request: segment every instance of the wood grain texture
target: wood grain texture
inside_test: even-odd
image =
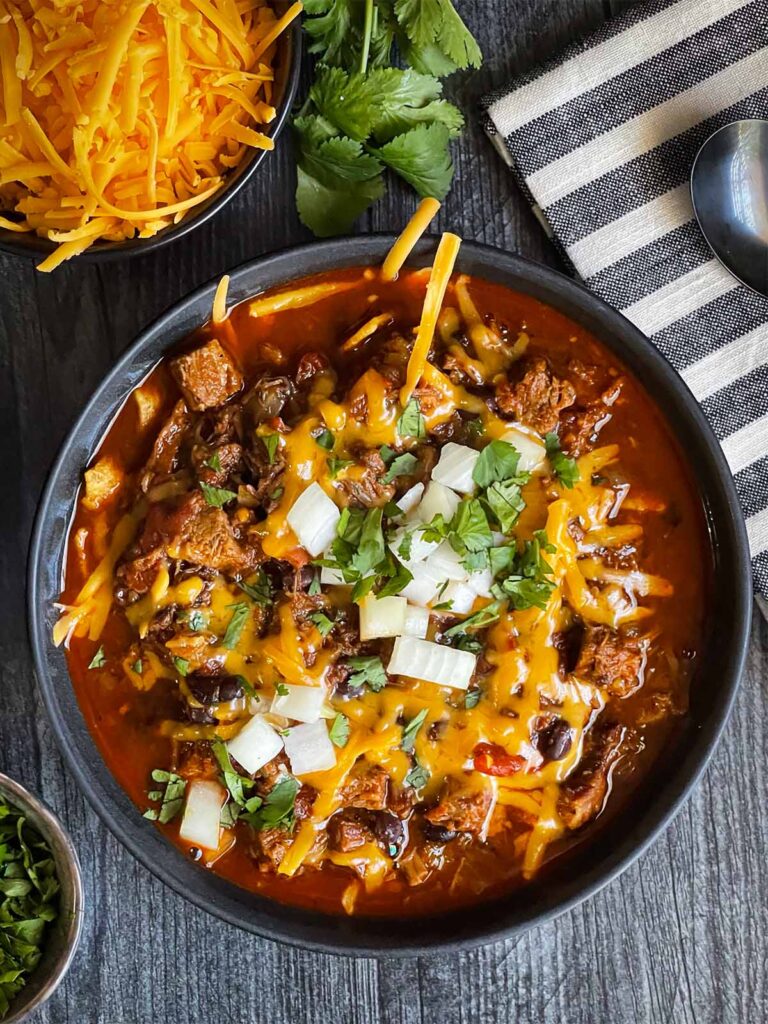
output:
[[[498,1021],[531,1024],[720,1024],[764,1021],[768,1016],[764,963],[768,949],[768,820],[764,810],[768,771],[768,734],[765,723],[768,627],[756,620],[749,667],[733,719],[700,787],[669,830],[636,865],[585,905],[518,939],[465,954],[406,961],[347,959],[301,952],[248,936],[188,905],[139,866],[103,827],[65,771],[35,693],[23,608],[25,554],[34,510],[48,466],[86,397],[118,354],[143,326],[192,288],[247,259],[307,238],[295,215],[291,197],[294,175],[286,136],[245,194],[187,241],[150,256],[100,267],[74,263],[47,277],[36,274],[30,262],[0,257],[0,477],[2,630],[0,634],[0,767],[42,794],[70,827],[81,853],[89,912],[81,951],[64,985],[34,1020],[36,1024],[196,1024],[214,1019],[232,1024],[484,1024]],[[439,220],[465,237],[501,246],[553,264],[557,260],[505,168],[471,117],[477,98],[628,5],[626,0],[461,0],[460,9],[480,40],[487,59],[482,71],[452,84],[451,91],[469,114],[470,127],[456,150],[457,180]],[[394,186],[359,230],[398,230],[414,206],[413,196]]]

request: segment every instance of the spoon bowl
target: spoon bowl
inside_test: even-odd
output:
[[[724,126],[708,138],[697,155],[691,172],[691,194],[695,214],[705,238],[716,257],[739,281],[756,292],[768,296],[768,120],[749,119],[736,121]]]

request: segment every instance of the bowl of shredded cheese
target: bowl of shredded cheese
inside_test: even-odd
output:
[[[274,142],[288,115],[298,82],[301,39],[299,18],[303,4],[269,0],[25,0],[0,0],[0,250],[42,258],[37,269],[48,273],[71,257],[113,258],[160,247],[209,219],[244,186]]]

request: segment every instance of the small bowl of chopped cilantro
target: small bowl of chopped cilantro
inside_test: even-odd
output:
[[[54,815],[22,786],[0,773],[0,1020],[5,1024],[18,1024],[50,997],[64,977],[79,943],[82,921],[82,885],[78,859],[70,838]]]

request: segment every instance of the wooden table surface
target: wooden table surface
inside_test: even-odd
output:
[[[30,527],[47,469],[82,404],[116,357],[143,327],[188,291],[244,261],[307,238],[293,206],[294,171],[287,133],[249,188],[210,224],[157,254],[102,266],[74,263],[47,277],[36,273],[31,262],[0,256],[0,463],[2,526],[0,577],[3,613],[0,634],[0,768],[40,793],[70,827],[82,859],[88,911],[81,949],[64,985],[33,1020],[39,1024],[202,1024],[213,1019],[226,1024],[380,1024],[452,1024],[496,1021],[543,1024],[701,1024],[768,1020],[765,964],[768,947],[768,818],[766,811],[768,740],[764,711],[768,658],[768,627],[756,616],[749,666],[734,716],[702,784],[664,836],[625,874],[584,905],[523,937],[464,954],[407,960],[346,959],[300,951],[249,936],[203,913],[166,888],[133,859],[103,826],[64,768],[36,693],[25,625],[24,570]],[[456,180],[438,226],[556,265],[556,257],[473,115],[479,97],[599,23],[628,0],[460,0],[459,7],[483,47],[486,64],[478,74],[458,76],[451,86],[471,123],[455,150]],[[359,229],[398,231],[414,206],[413,195],[393,187]]]

